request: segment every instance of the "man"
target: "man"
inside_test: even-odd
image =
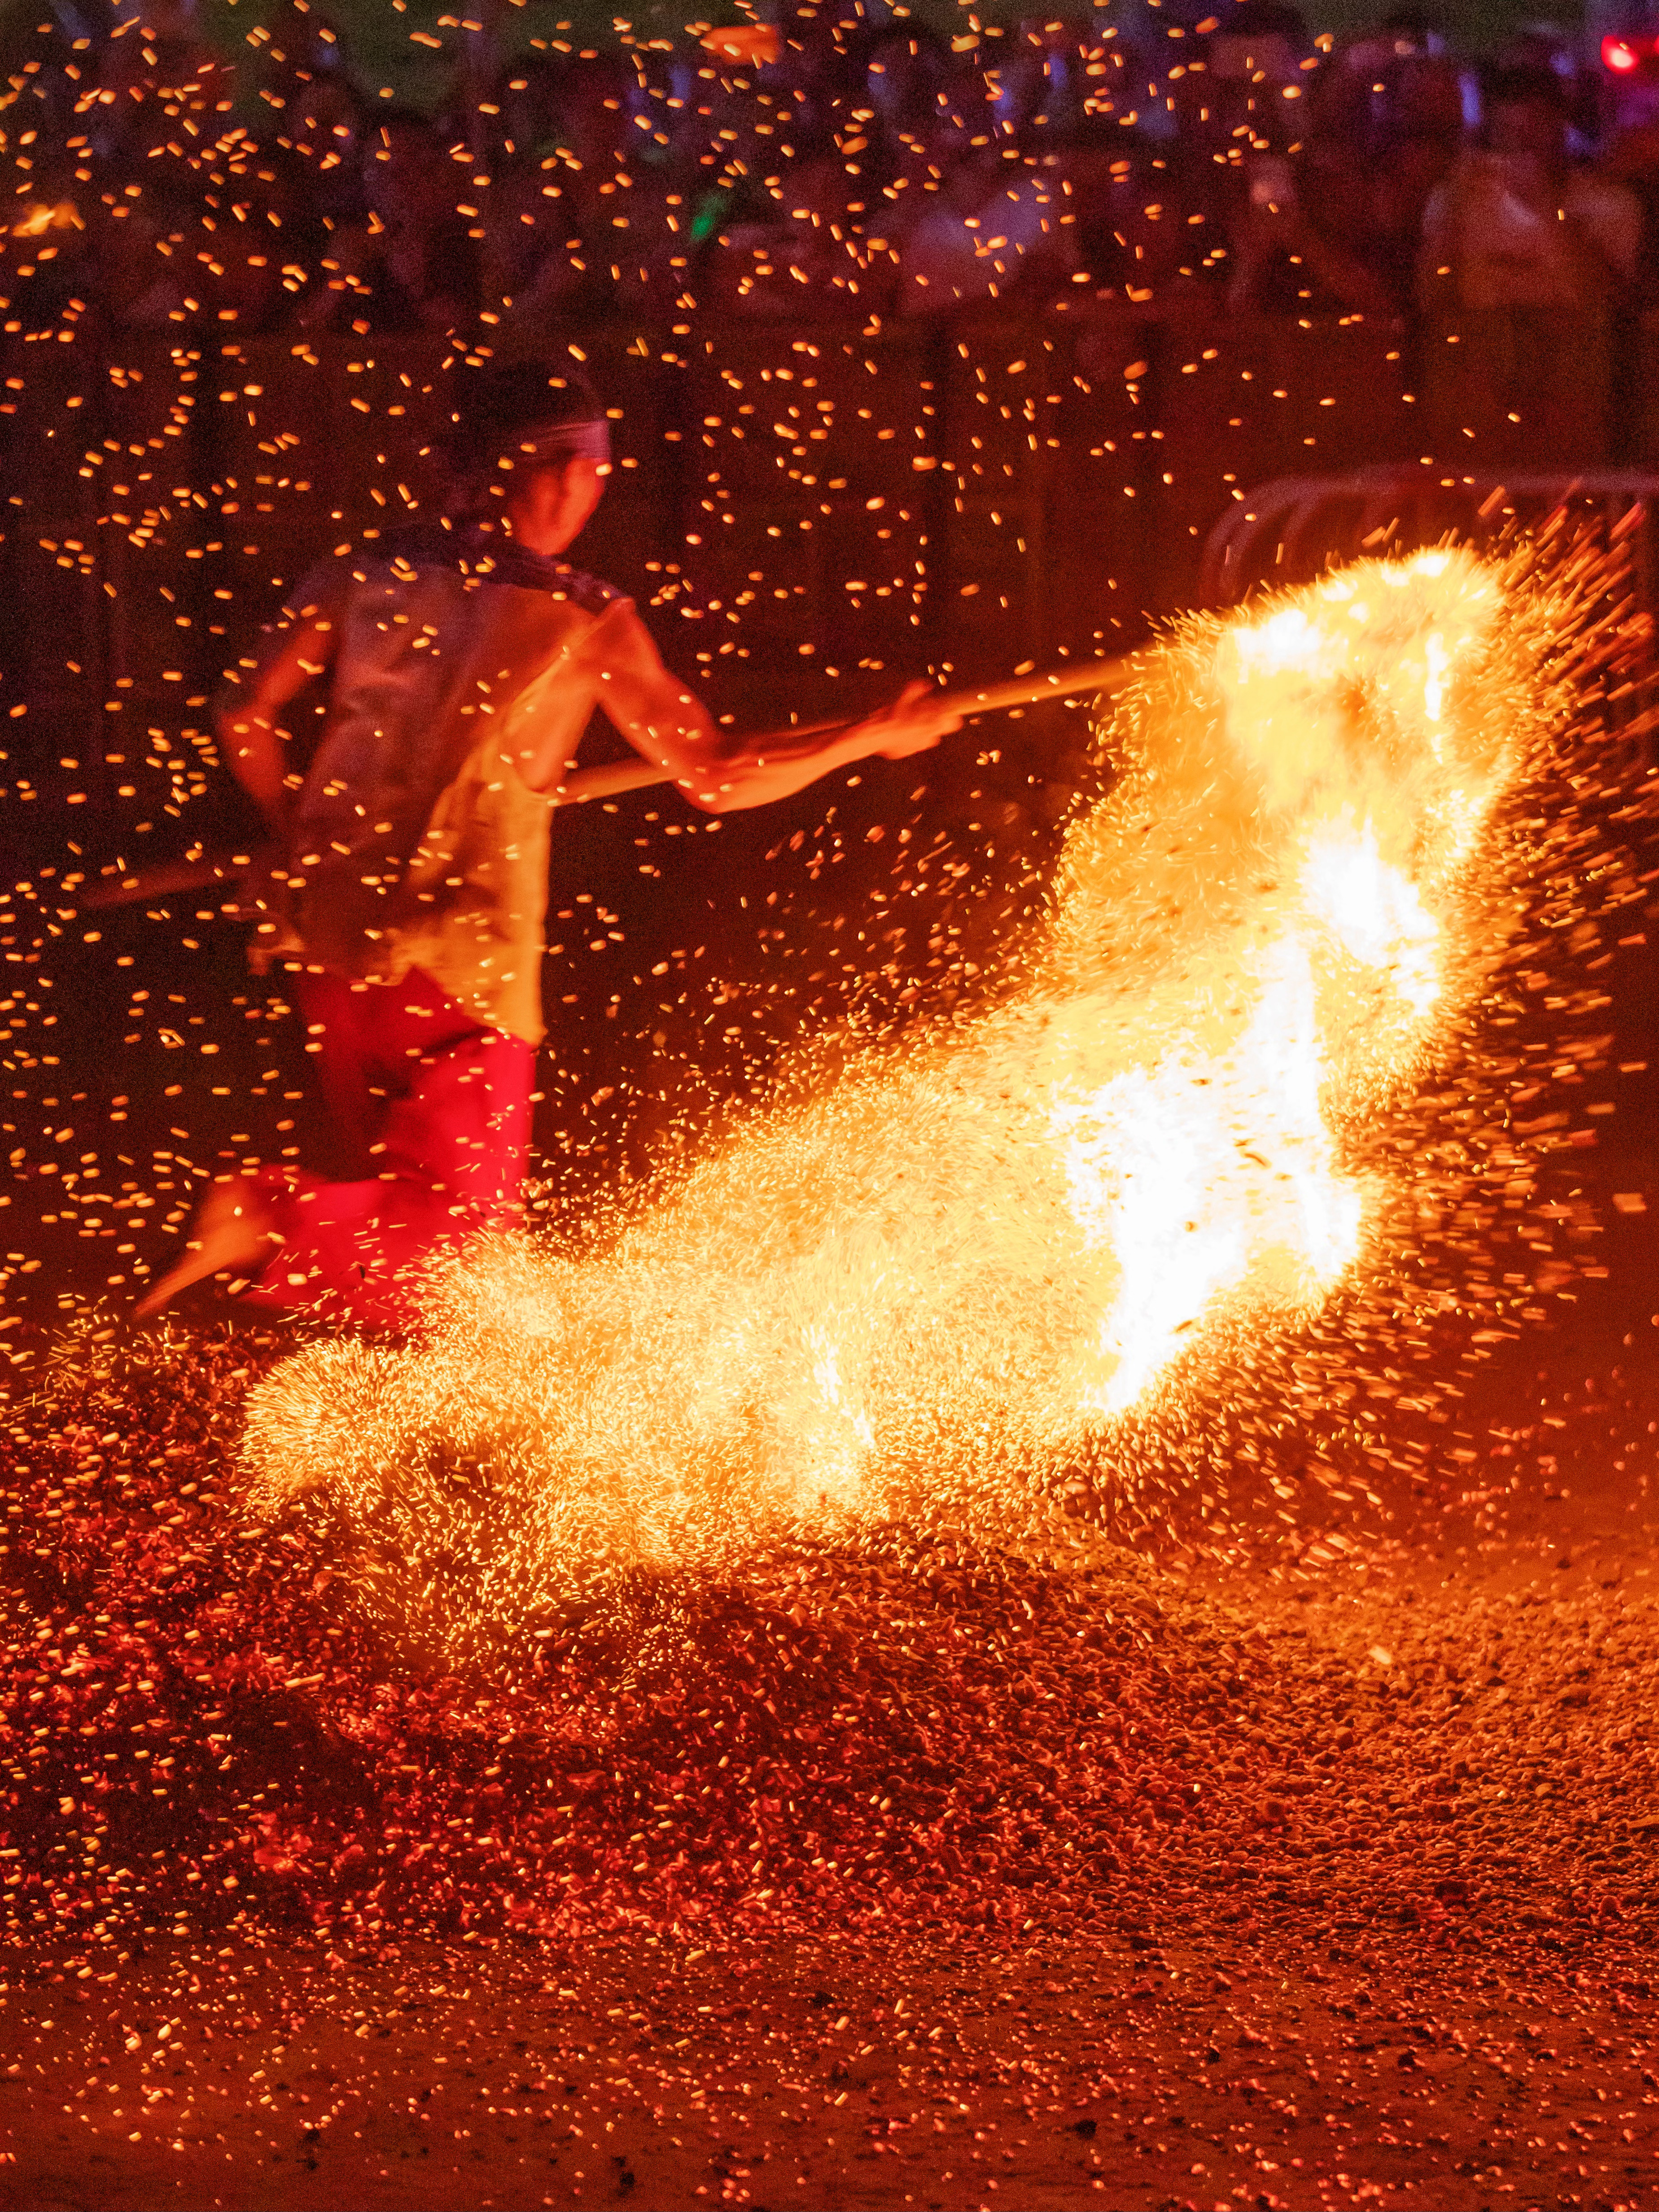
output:
[[[1464,307],[1549,307],[1565,315],[1589,316],[1626,290],[1634,273],[1641,229],[1639,205],[1626,188],[1570,161],[1568,94],[1559,76],[1547,67],[1516,65],[1494,70],[1486,89],[1486,145],[1466,154],[1457,169],[1431,197],[1424,217],[1425,272],[1449,270]]]
[[[1615,428],[1620,313],[1631,294],[1641,240],[1641,206],[1627,190],[1570,160],[1568,97],[1560,79],[1549,67],[1513,66],[1495,70],[1487,88],[1486,145],[1470,149],[1427,199],[1419,297],[1425,315],[1422,349],[1428,443],[1445,453],[1474,438],[1476,456],[1491,466],[1595,467],[1605,462]]]
[[[218,728],[234,774],[269,819],[282,858],[252,906],[260,915],[254,958],[296,965],[298,1001],[329,1110],[360,1171],[347,1182],[276,1170],[211,1194],[185,1257],[142,1302],[140,1314],[156,1312],[191,1284],[225,1270],[254,1277],[248,1296],[270,1308],[328,1304],[336,1318],[396,1327],[414,1315],[423,1273],[471,1234],[515,1220],[530,1133],[530,1092],[540,1017],[550,815],[595,703],[642,757],[672,775],[691,805],[714,813],[788,797],[827,772],[873,755],[903,758],[959,726],[915,684],[886,712],[825,740],[782,735],[730,747],[702,704],[665,669],[631,600],[560,559],[596,509],[610,466],[606,421],[590,389],[541,363],[479,372],[459,422],[456,516],[383,551],[339,560],[313,574]],[[323,738],[292,806],[279,717],[307,684],[326,675],[330,689]]]

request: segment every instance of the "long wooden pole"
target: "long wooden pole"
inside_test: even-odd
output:
[[[1109,696],[1127,687],[1133,665],[1127,658],[1097,660],[982,687],[942,693],[934,703],[966,719],[1086,693]],[[101,910],[183,891],[228,886],[272,857],[268,848],[256,848],[246,854],[222,854],[167,863],[87,887],[78,899],[81,911]],[[557,805],[569,805],[677,782],[676,773],[641,758],[578,770],[550,794]],[[752,750],[764,754],[769,742],[783,750],[810,737],[828,737],[866,717],[787,728],[749,741]]]
[[[1018,678],[977,690],[945,691],[934,702],[939,708],[957,713],[966,720],[987,714],[1040,703],[1044,700],[1086,693],[1113,694],[1127,686],[1133,669],[1127,658],[1091,662],[1073,669],[1060,668],[1040,677]],[[674,773],[642,759],[580,770],[554,793],[560,804],[579,803],[677,781]],[[828,737],[856,726],[857,717],[793,727],[749,740],[751,750],[764,754],[769,743],[785,749],[808,737]]]

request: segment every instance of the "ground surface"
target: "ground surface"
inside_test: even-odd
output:
[[[1601,1266],[1529,1332],[1467,1351],[1449,1478],[1295,1498],[1264,1486],[1204,1542],[1184,1523],[1060,1564],[1007,1554],[890,1556],[877,1579],[839,1555],[741,1619],[741,1667],[715,1637],[684,1718],[622,1726],[593,1749],[611,1695],[601,1670],[562,1735],[543,1705],[520,1698],[518,1746],[471,1691],[423,1705],[353,1633],[316,1530],[246,1531],[215,1500],[211,1470],[260,1347],[191,1334],[160,1369],[72,1365],[17,1396],[12,1510],[29,1509],[5,1562],[9,1946],[0,1999],[0,2208],[190,2208],[787,2205],[1645,2207],[1659,2200],[1656,1701],[1659,1683],[1656,1289],[1645,1217],[1609,1217]],[[538,1850],[543,1884],[580,1867],[586,1917],[540,1937],[511,1918],[514,1888]],[[541,1799],[586,1808],[581,1829],[537,1826]],[[641,1841],[646,1799],[677,1823],[659,1846]],[[1644,1162],[1626,1151],[1608,1177],[1639,1188]]]
[[[1171,1680],[1220,1636],[1235,1735],[1206,1825],[1171,1830],[1060,1929],[1039,1893],[1026,1929],[973,1939],[677,1942],[653,1935],[546,1948],[398,1941],[336,1949],[322,1936],[133,1935],[121,1960],[44,1944],[13,1957],[0,2057],[0,2205],[27,2206],[635,2203],[1291,2205],[1337,2202],[1642,2206],[1659,2193],[1659,2064],[1651,1882],[1659,1821],[1649,1723],[1659,1677],[1659,1558],[1644,1500],[1620,1486],[1520,1501],[1497,1536],[1450,1525],[1299,1586],[1266,1579],[1249,1593],[1255,1633],[1240,1636],[1239,1591],[1171,1576],[1160,1583]]]
[[[520,1976],[430,1960],[356,1978],[348,1994],[320,1964],[156,1958],[120,1995],[32,1990],[12,2028],[21,2064],[2,2103],[16,2149],[3,2201],[38,2212],[61,2205],[680,2205],[1289,2204],[1365,2200],[1451,2206],[1652,2203],[1656,2109],[1637,2010],[1617,1996],[1554,1986],[1529,1991],[1437,1957],[1382,1963],[1363,1941],[1334,1959],[1307,1932],[1165,1939],[1154,1963],[1121,1934],[1067,1950],[904,1968],[836,1954],[584,1962],[577,1997]],[[234,1979],[240,2008],[270,2023],[204,2038],[196,1978]],[[56,2080],[32,2091],[27,2081],[49,2052]]]

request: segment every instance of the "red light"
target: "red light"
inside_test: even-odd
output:
[[[1639,65],[1640,57],[1636,48],[1626,40],[1615,36],[1607,36],[1601,41],[1601,58],[1605,67],[1616,73],[1624,74],[1635,70]]]

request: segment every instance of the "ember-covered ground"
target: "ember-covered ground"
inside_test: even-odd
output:
[[[794,1554],[759,1595],[710,1596],[689,1660],[608,1706],[599,1655],[577,1644],[544,1676],[461,1685],[387,1664],[330,1597],[315,1529],[241,1536],[202,1486],[263,1342],[204,1330],[167,1356],[168,1441],[100,1427],[29,1462],[45,1482],[31,1583],[15,1548],[9,1684],[13,1936],[4,2017],[0,2204],[48,2205],[1036,2204],[1646,2204],[1659,2184],[1653,1863],[1659,1832],[1650,1719],[1659,1667],[1649,1349],[1634,1331],[1647,1249],[1635,1221],[1614,1243],[1607,1291],[1511,1354],[1463,1426],[1513,1425],[1524,1380],[1541,1453],[1467,1495],[1389,1498],[1337,1559],[1298,1526],[1291,1556],[1267,1503],[1222,1558],[1143,1528],[1137,1552],[1093,1541],[1069,1565],[890,1540],[872,1553]],[[565,1933],[535,1935],[513,1903],[557,1876],[580,1898]],[[138,1402],[155,1340],[85,1347]]]
[[[1242,1432],[1205,1486],[1174,1476],[1064,1546],[973,1543],[936,1527],[774,1550],[620,1630],[533,1634],[462,1675],[372,1621],[338,1530],[315,1510],[260,1528],[239,1508],[234,1469],[245,1390],[288,1342],[196,1312],[155,1332],[130,1327],[87,1224],[26,1236],[0,1424],[8,1527],[0,1552],[0,2207],[690,2205],[1650,2205],[1659,2199],[1654,1704],[1659,1680],[1659,1281],[1650,1234],[1655,990],[1642,930],[1595,954],[1586,1009],[1526,979],[1538,1073],[1511,1070],[1496,1117],[1535,1162],[1527,1197],[1502,1179],[1460,1236],[1472,1290],[1400,1346],[1327,1328],[1354,1389],[1342,1434]],[[1443,1102],[1454,1129],[1493,1119],[1463,1073]],[[85,1103],[96,1076],[52,1063],[49,1100]]]

